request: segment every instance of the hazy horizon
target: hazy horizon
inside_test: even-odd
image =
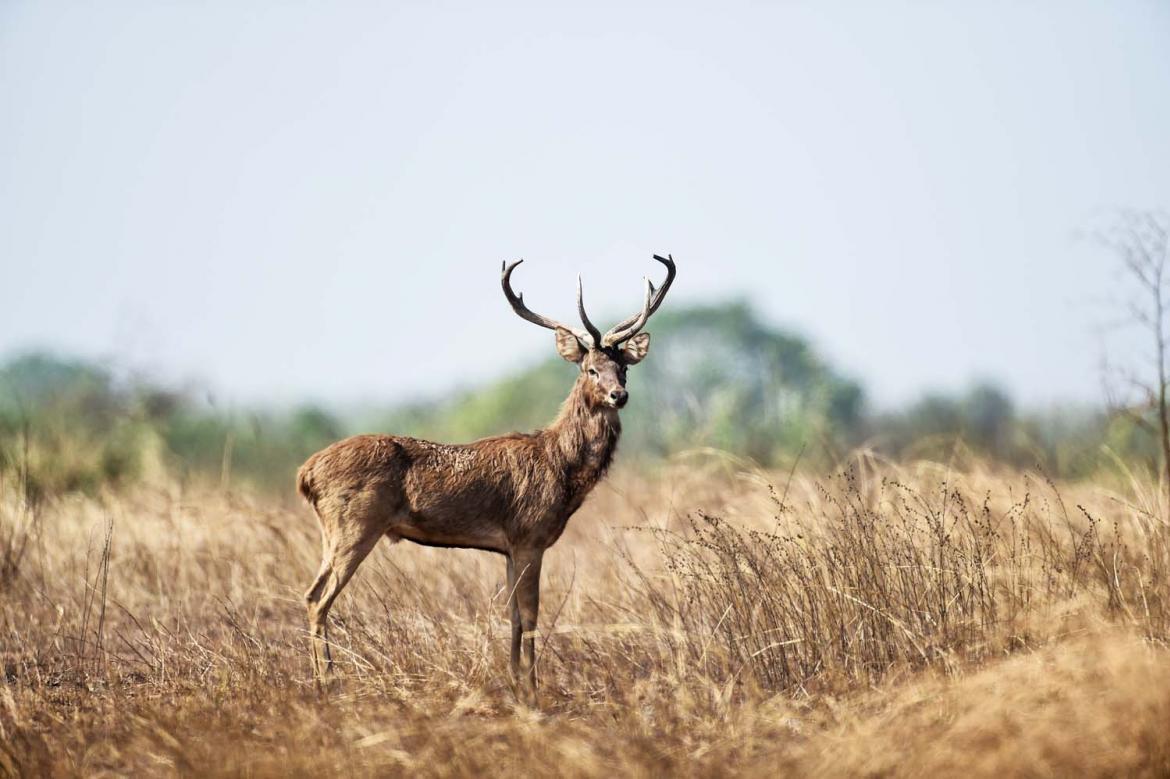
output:
[[[878,407],[987,378],[1030,404],[1099,399],[1101,299],[1115,289],[1115,260],[1077,234],[1119,207],[1170,208],[1170,6],[1157,3],[942,4],[616,5],[584,9],[359,3],[167,6],[128,2],[89,7],[13,2],[0,8],[0,262],[7,288],[0,311],[0,358],[31,347],[114,361],[170,382],[203,381],[227,402],[403,400],[488,379],[553,353],[551,334],[515,318],[499,293],[500,261],[525,257],[513,280],[534,310],[571,320],[576,274],[582,273],[590,311],[605,321],[638,306],[641,277],[662,278],[651,252],[674,253],[680,272],[667,306],[746,298],[767,321],[805,335],[836,368],[862,382]],[[1133,334],[1113,340],[1127,354],[1142,345]]]

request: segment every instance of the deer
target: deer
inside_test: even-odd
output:
[[[328,634],[329,608],[381,538],[433,547],[478,549],[504,555],[511,622],[510,672],[514,689],[530,703],[536,703],[536,637],[543,553],[560,539],[571,517],[605,475],[614,456],[621,432],[619,412],[628,403],[627,368],[642,361],[648,354],[651,334],[641,331],[663,301],[677,273],[673,257],[652,257],[666,267],[666,278],[658,288],[646,277],[641,309],[602,334],[586,315],[580,275],[577,281],[577,311],[584,329],[574,328],[531,311],[511,285],[511,275],[524,260],[501,264],[501,283],[506,300],[521,319],[554,331],[557,354],[580,368],[574,384],[555,419],[547,427],[528,433],[515,432],[462,444],[443,444],[403,436],[368,434],[343,439],[310,456],[297,473],[297,490],[316,513],[322,540],[322,561],[315,579],[305,593],[314,677],[323,685],[334,670]]]

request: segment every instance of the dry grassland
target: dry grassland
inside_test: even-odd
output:
[[[456,775],[521,773],[558,776],[665,775],[1170,775],[1170,535],[1165,504],[1152,486],[1052,485],[1040,476],[971,467],[961,473],[933,463],[898,467],[859,457],[833,477],[765,473],[720,458],[693,460],[642,475],[622,466],[596,491],[546,558],[539,645],[540,709],[517,707],[507,677],[508,628],[503,560],[490,554],[384,544],[367,560],[332,612],[338,679],[324,692],[312,683],[301,594],[318,567],[318,530],[308,508],[298,503],[163,483],[97,498],[64,497],[30,509],[10,483],[0,488],[0,772],[21,775]]]

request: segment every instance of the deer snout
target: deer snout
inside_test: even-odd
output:
[[[612,405],[618,408],[622,408],[627,403],[629,395],[627,391],[623,388],[613,389],[609,394],[609,400]]]

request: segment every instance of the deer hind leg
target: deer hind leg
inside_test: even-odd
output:
[[[342,512],[342,521],[331,523],[322,517],[323,560],[316,578],[305,595],[311,643],[314,674],[318,681],[323,681],[332,670],[332,660],[328,637],[328,614],[333,603],[359,566],[381,538],[385,528],[380,524],[360,521],[354,512]]]
[[[327,548],[323,552],[323,559],[318,573],[313,583],[304,595],[308,616],[311,647],[311,655],[314,677],[319,680],[323,678],[326,670],[321,663],[321,650],[328,652],[323,622],[318,622],[315,618],[316,609],[332,571],[331,556]]]

